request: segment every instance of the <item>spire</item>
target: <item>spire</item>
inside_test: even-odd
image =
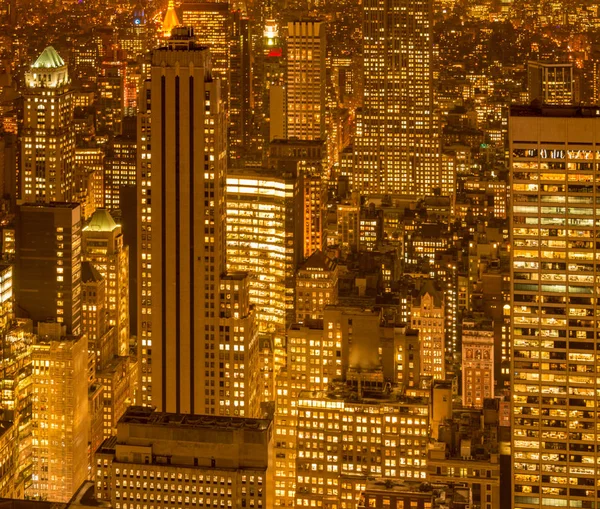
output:
[[[162,28],[162,32],[164,37],[170,37],[172,29],[180,24],[175,9],[174,0],[169,0],[168,4],[168,8],[164,18]]]

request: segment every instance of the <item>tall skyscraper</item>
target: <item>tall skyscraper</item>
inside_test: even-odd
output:
[[[210,47],[212,76],[221,80],[221,92],[226,108],[228,104],[229,81],[232,14],[230,11],[228,2],[210,1],[186,1],[181,5],[182,25],[193,28],[199,44]]]
[[[257,308],[257,318],[261,330],[279,333],[282,337],[294,319],[295,284],[294,279],[295,272],[302,255],[302,196],[301,181],[296,170],[286,171],[267,169],[254,170],[246,169],[231,172],[227,178],[227,262],[230,270],[247,272],[251,275],[250,290],[251,301]]]
[[[92,216],[88,224],[84,227],[82,235],[82,251],[84,259],[91,262],[104,278],[106,282],[105,294],[108,325],[115,327],[115,333],[117,342],[116,355],[126,356],[129,351],[129,247],[124,244],[121,226],[116,224],[109,212],[105,209],[98,209]]]
[[[318,139],[325,139],[326,69],[325,63],[326,53],[326,43],[325,24],[317,21],[294,21],[287,24],[288,33],[287,42],[288,53],[287,60],[287,137],[305,140]]]
[[[226,125],[223,99],[220,94],[220,82],[211,78],[210,49],[196,44],[192,29],[180,28],[173,31],[167,46],[153,51],[151,77],[147,87],[150,99],[142,106],[140,129],[141,166],[140,224],[141,318],[142,400],[166,411],[218,414],[225,410],[225,371],[219,367],[219,352],[228,348],[232,339],[251,344],[254,328],[240,322],[254,319],[253,308],[241,306],[245,300],[238,297],[240,307],[228,317],[226,303],[234,292],[242,291],[243,281],[229,291],[220,288],[225,279],[225,231]],[[236,396],[242,402],[251,386],[239,387]],[[243,363],[248,368],[253,364],[249,360]],[[235,415],[240,406],[233,404]]]
[[[596,352],[599,331],[597,309],[600,303],[597,290],[598,255],[597,232],[600,216],[595,204],[599,180],[598,175],[600,135],[600,116],[597,108],[541,107],[514,106],[509,119],[511,195],[511,278],[512,338],[511,353],[513,368],[511,373],[512,401],[512,481],[514,508],[585,507],[600,503],[599,434],[597,425],[600,396],[597,374],[600,369],[600,359]]]
[[[355,145],[354,178],[355,190],[387,194],[397,193],[421,196],[431,193],[433,189],[440,186],[439,139],[434,109],[432,60],[433,56],[432,17],[432,0],[400,0],[393,2],[386,0],[364,0],[364,97],[361,117],[362,123],[362,133],[357,136]]]
[[[40,204],[22,204],[17,215],[16,268],[17,281],[16,290],[17,315],[29,318],[35,322],[54,321],[66,325],[68,333],[77,336],[81,334],[81,217],[79,203],[51,203],[46,205]]]
[[[75,139],[73,124],[73,104],[67,65],[52,46],[48,46],[26,73],[25,80],[23,131],[21,146],[20,200],[24,202],[40,201],[45,202],[70,200],[72,194]]]
[[[52,501],[67,502],[88,475],[88,456],[87,452],[89,429],[87,368],[88,358],[87,337],[84,335],[79,337],[46,337],[33,345],[32,362],[33,373],[32,388],[32,407],[35,423],[32,429],[33,482],[30,494],[34,497]]]

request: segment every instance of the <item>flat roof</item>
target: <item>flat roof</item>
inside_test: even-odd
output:
[[[155,410],[137,406],[133,406],[128,408],[124,415],[119,419],[119,424],[138,424],[155,426],[181,428],[233,430],[242,429],[260,431],[265,431],[269,428],[271,421],[267,419],[256,419],[237,417],[230,417],[206,415],[183,414],[162,412],[156,412]]]
[[[510,110],[510,116],[515,117],[556,117],[560,118],[564,117],[585,118],[600,117],[600,105],[596,107],[592,106],[565,106],[534,103],[529,105],[511,105]]]

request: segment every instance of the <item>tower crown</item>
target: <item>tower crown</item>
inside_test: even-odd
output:
[[[52,46],[48,46],[44,50],[32,65],[30,71],[26,72],[26,82],[28,87],[33,88],[57,88],[69,83],[68,71],[68,67],[62,58]]]

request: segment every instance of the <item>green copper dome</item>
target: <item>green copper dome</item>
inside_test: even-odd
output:
[[[37,68],[57,68],[61,67],[65,65],[64,61],[52,46],[47,46],[35,62],[32,67]]]

